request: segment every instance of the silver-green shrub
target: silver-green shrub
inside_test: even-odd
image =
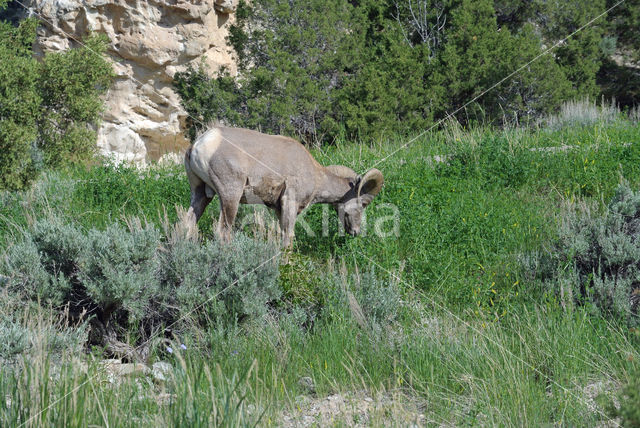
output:
[[[87,236],[88,243],[87,250],[79,259],[77,276],[80,283],[85,287],[87,295],[99,309],[102,321],[106,323],[112,313],[118,310],[126,311],[132,321],[144,318],[152,299],[158,294],[160,261],[159,250],[161,244],[159,231],[149,225],[143,226],[133,223],[128,229],[118,224],[112,224],[103,231],[91,229]]]
[[[18,294],[4,288],[0,292],[0,366],[9,363],[15,362],[26,355],[41,355],[41,351],[52,351],[58,353],[73,354],[82,350],[86,342],[87,336],[87,323],[69,323],[68,314],[64,311],[60,312],[49,307],[30,302]],[[0,288],[4,284],[0,278]]]
[[[28,335],[29,331],[25,328],[8,320],[0,320],[0,359],[5,360],[22,353],[28,348]]]
[[[269,305],[281,295],[277,282],[279,261],[276,244],[254,240],[238,233],[230,243],[215,241],[202,242],[192,237],[164,236],[152,225],[143,225],[136,219],[128,221],[127,226],[113,223],[104,230],[93,229],[86,231],[58,217],[43,218],[23,231],[24,239],[8,248],[0,257],[0,286],[12,295],[67,311],[74,321],[89,319],[92,328],[91,341],[119,346],[127,337],[137,342],[128,344],[149,346],[151,336],[170,337],[174,334],[197,334],[214,323],[222,326],[259,318],[267,313]],[[21,337],[18,330],[5,328],[12,349],[20,349]]]
[[[35,323],[31,326],[28,322],[12,320],[13,319],[0,319],[0,363],[15,360],[17,357],[33,351],[38,352],[42,348],[54,352],[63,352],[72,353],[81,351],[87,339],[86,325],[62,326],[51,323],[44,327]]]
[[[400,292],[397,282],[390,279],[380,279],[373,268],[360,273],[356,273],[350,276],[343,274],[327,278],[327,289],[326,298],[322,312],[324,317],[353,319],[359,326],[377,335],[381,332],[383,327],[395,321],[399,315],[401,306]]]
[[[180,240],[167,244],[163,262],[163,288],[173,291],[167,294],[169,306],[177,308],[178,313],[192,314],[197,318],[207,318],[212,321],[234,322],[259,318],[266,314],[269,303],[280,298],[281,290],[277,283],[279,259],[277,255],[277,247],[271,243],[254,240],[237,232],[231,243],[222,243],[216,240],[203,243],[191,240]]]
[[[31,236],[27,236],[24,241],[8,248],[4,256],[0,260],[0,268],[5,275],[3,281],[4,285],[10,292],[22,295],[30,300],[40,299],[43,303],[58,306],[62,304],[70,286],[64,275],[46,271],[39,251]]]
[[[627,185],[620,185],[617,189],[603,216],[594,215],[586,208],[579,211],[575,210],[567,215],[561,229],[560,237],[553,251],[543,258],[538,274],[546,288],[560,297],[564,304],[583,304],[596,313],[622,320],[632,325],[637,325],[640,320],[638,316],[638,303],[640,299],[640,192],[632,191]]]
[[[356,295],[365,315],[374,322],[384,324],[395,320],[398,314],[400,305],[400,295],[397,283],[389,278],[384,280],[377,277],[375,271],[372,269],[364,272],[361,277],[355,277],[355,287]]]
[[[22,294],[32,300],[41,299],[47,304],[59,306],[67,301],[70,293],[73,293],[73,281],[76,275],[80,258],[86,253],[88,242],[86,238],[76,227],[66,224],[58,217],[52,217],[37,222],[28,230],[24,230],[24,240],[9,247],[5,254],[0,260],[0,267],[7,277],[7,284],[9,289]]]

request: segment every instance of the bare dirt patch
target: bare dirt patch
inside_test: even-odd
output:
[[[302,427],[343,425],[354,427],[385,426],[399,426],[408,427],[425,425],[425,416],[422,409],[422,405],[401,392],[387,392],[375,394],[364,391],[339,393],[323,397],[316,397],[302,396],[296,397],[295,411],[287,411],[283,413],[280,427]]]

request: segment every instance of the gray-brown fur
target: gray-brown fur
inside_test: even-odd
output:
[[[216,193],[220,198],[221,209],[217,232],[223,240],[229,240],[232,226],[240,203],[253,203],[264,204],[275,210],[281,226],[283,246],[287,247],[291,244],[297,215],[310,204],[327,203],[334,206],[346,231],[354,235],[359,233],[362,211],[380,191],[383,183],[383,177],[380,171],[374,168],[361,177],[345,166],[333,166],[325,167],[319,164],[302,144],[288,137],[268,135],[245,129],[216,126],[199,136],[185,156],[185,166],[191,189],[191,201],[188,217],[189,221],[196,223]]]

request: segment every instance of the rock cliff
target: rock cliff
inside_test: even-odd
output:
[[[109,53],[117,77],[106,98],[106,107],[102,124],[98,132],[98,145],[103,153],[109,153],[118,160],[126,160],[141,164],[186,147],[189,142],[182,133],[186,114],[180,105],[180,101],[171,84],[174,72],[185,69],[188,64],[197,64],[204,58],[212,73],[224,65],[233,74],[236,69],[230,51],[225,41],[233,15],[236,0],[32,0],[26,4],[32,13],[40,16],[42,23],[34,49],[36,53],[61,50],[74,46],[91,31],[106,34],[110,41]]]

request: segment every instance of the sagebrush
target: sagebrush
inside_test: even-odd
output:
[[[557,296],[564,307],[582,306],[599,315],[623,321],[635,327],[639,323],[638,306],[640,299],[640,218],[640,191],[634,191],[627,185],[620,185],[616,190],[604,213],[599,214],[597,208],[585,204],[569,207],[560,229],[560,236],[550,251],[543,251],[532,257],[526,257],[526,270],[542,281],[544,289]]]
[[[88,319],[92,327],[91,339],[94,343],[107,345],[109,351],[116,353],[126,345],[120,342],[128,337],[134,346],[142,345],[142,354],[148,352],[149,339],[178,336],[192,336],[196,341],[201,335],[197,332],[209,325],[233,325],[262,317],[267,311],[268,304],[280,296],[277,280],[278,252],[274,244],[250,239],[238,233],[229,245],[216,241],[201,242],[192,237],[167,239],[152,225],[131,218],[126,226],[114,222],[103,230],[93,229],[86,231],[71,222],[54,216],[37,221],[23,232],[24,240],[8,248],[0,261],[0,270],[7,288],[13,294],[70,312],[76,320]],[[168,337],[157,332],[170,325]]]

